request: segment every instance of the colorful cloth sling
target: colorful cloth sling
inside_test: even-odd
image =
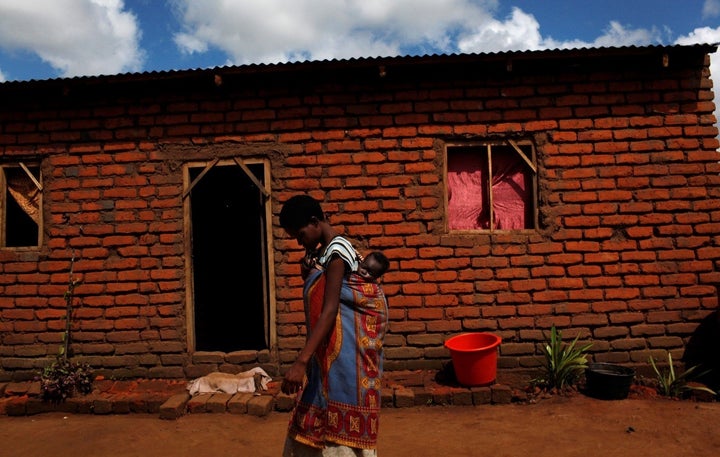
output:
[[[297,441],[314,447],[323,448],[325,443],[334,443],[360,449],[376,449],[380,403],[383,341],[387,326],[387,303],[382,290],[378,284],[365,282],[358,274],[348,273],[343,280],[339,309],[335,325],[324,344],[320,346],[311,359],[307,371],[308,382],[299,395],[290,422],[288,435]],[[307,324],[310,332],[314,328],[322,308],[325,284],[325,273],[323,269],[312,269],[305,282],[304,295]],[[357,271],[357,256],[351,244],[342,237],[335,237],[318,260],[321,268],[327,266],[333,256],[340,255],[350,271]]]

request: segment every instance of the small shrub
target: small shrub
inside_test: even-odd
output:
[[[71,352],[71,336],[75,287],[79,285],[80,281],[74,278],[73,273],[75,258],[74,251],[71,259],[68,288],[64,295],[66,305],[65,330],[62,336],[62,343],[58,350],[56,361],[45,367],[37,378],[40,382],[43,400],[58,403],[63,401],[77,393],[86,394],[92,392],[93,371],[88,364],[74,362],[70,360]]]
[[[587,358],[585,354],[593,344],[589,343],[576,347],[579,335],[568,345],[563,344],[561,332],[553,325],[551,329],[550,337],[542,348],[544,359],[542,367],[543,369],[543,374],[531,382],[535,385],[549,389],[557,389],[562,390],[574,386],[587,367]]]
[[[42,399],[49,402],[58,403],[62,402],[76,393],[87,394],[92,391],[93,377],[93,371],[88,364],[74,362],[62,357],[58,357],[55,362],[43,369],[40,379],[42,394]]]
[[[675,398],[680,398],[687,395],[692,390],[703,391],[716,395],[718,394],[705,386],[697,386],[688,384],[695,376],[699,377],[709,372],[709,370],[695,375],[695,371],[698,367],[697,365],[685,370],[681,375],[676,375],[671,354],[668,352],[668,365],[667,369],[660,369],[656,364],[652,356],[648,359],[656,375],[657,386],[657,390],[660,395]]]

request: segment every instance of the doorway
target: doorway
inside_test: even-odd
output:
[[[268,234],[269,194],[264,184],[268,181],[266,164],[239,160],[222,163],[217,160],[207,163],[187,165],[186,210],[190,213],[188,230],[190,243],[190,304],[188,308],[188,324],[190,348],[196,351],[213,351],[226,352],[268,349],[271,343],[270,326],[270,305],[268,259]]]

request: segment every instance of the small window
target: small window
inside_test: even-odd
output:
[[[42,210],[41,212],[42,190],[39,167],[18,163],[19,164],[0,164],[0,247],[38,247],[40,242]]]
[[[534,147],[530,144],[519,143],[509,141],[466,145],[453,145],[446,148],[447,217],[449,231],[470,230],[492,231],[497,230],[523,230],[537,228],[536,164]]]

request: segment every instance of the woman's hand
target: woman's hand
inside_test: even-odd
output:
[[[286,394],[295,394],[302,388],[305,381],[306,369],[306,364],[299,360],[297,360],[285,374],[281,386],[281,391]]]
[[[301,276],[304,281],[307,277],[312,268],[314,268],[316,261],[316,252],[314,251],[307,250],[306,253],[301,262]]]
[[[305,380],[305,373],[306,367],[314,353],[327,338],[335,324],[339,306],[339,301],[345,264],[339,257],[334,255],[326,269],[326,281],[323,299],[323,306],[314,328],[309,329],[309,334],[304,347],[300,352],[296,361],[286,373],[280,389],[287,394],[296,392],[302,387]]]

